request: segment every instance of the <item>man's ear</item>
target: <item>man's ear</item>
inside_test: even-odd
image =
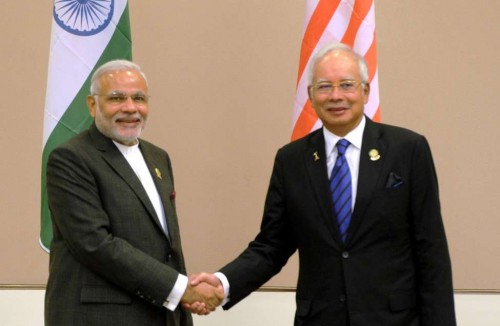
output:
[[[93,118],[95,118],[96,111],[97,105],[96,99],[94,96],[90,95],[88,95],[87,98],[87,107],[89,111],[90,116]]]
[[[370,85],[371,84],[367,83],[363,85],[364,103],[365,105],[368,102],[369,98],[370,91],[371,87],[370,89]]]
[[[309,99],[311,102],[311,104],[313,99],[312,96],[312,90],[313,92],[312,87],[310,84],[307,89],[307,91]]]

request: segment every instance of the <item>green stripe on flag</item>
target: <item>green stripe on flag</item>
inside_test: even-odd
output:
[[[87,129],[93,120],[90,116],[86,104],[86,98],[89,93],[91,76],[98,67],[107,62],[116,59],[132,60],[131,37],[128,3],[127,4],[111,39],[90,74],[48,138],[44,146],[42,155],[41,188],[41,218],[40,245],[44,250],[49,251],[53,234],[52,229],[52,225],[48,205],[46,183],[46,168],[47,160],[51,151],[59,145],[70,139],[83,130]],[[64,92],[64,90],[59,91]]]

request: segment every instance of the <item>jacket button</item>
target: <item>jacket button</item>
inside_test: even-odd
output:
[[[343,294],[342,293],[339,297],[339,301],[341,302],[345,302],[346,300],[346,296]]]
[[[345,252],[342,252],[342,257],[345,258],[349,258],[349,253],[347,251],[343,251]]]

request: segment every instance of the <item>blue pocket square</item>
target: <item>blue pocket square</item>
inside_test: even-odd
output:
[[[402,178],[396,174],[392,172],[391,172],[386,183],[386,188],[397,188],[404,184],[404,182]]]

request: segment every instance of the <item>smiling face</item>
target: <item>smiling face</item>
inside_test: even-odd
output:
[[[313,72],[313,85],[309,86],[309,96],[312,105],[317,115],[327,129],[338,136],[343,137],[357,126],[360,122],[364,113],[364,104],[368,103],[369,93],[369,85],[360,83],[362,81],[356,56],[350,52],[344,51],[332,51],[327,54],[317,62]],[[359,83],[352,93],[344,91],[339,87],[333,87],[332,92],[325,93],[317,90],[315,86],[319,83],[331,83],[335,85],[347,81],[353,81]]]
[[[104,74],[99,80],[99,94],[87,96],[87,103],[90,114],[95,120],[97,128],[106,136],[124,145],[130,146],[136,144],[147,119],[149,109],[147,101],[148,90],[146,81],[138,71],[132,70],[117,70]]]

